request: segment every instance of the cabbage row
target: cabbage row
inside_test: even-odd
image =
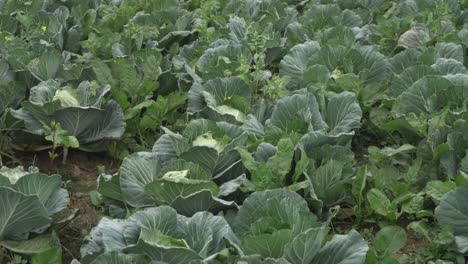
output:
[[[88,152],[106,152],[123,161],[119,171],[112,175],[102,173],[98,180],[98,200],[106,209],[106,214],[84,239],[79,258],[74,263],[88,264],[109,263],[288,263],[292,264],[335,263],[464,263],[468,252],[468,70],[465,65],[468,30],[468,5],[465,1],[419,0],[308,0],[304,1],[282,0],[7,0],[0,3],[0,156],[10,156],[11,149],[50,148],[52,162],[58,155],[56,151],[63,148],[64,162],[70,148]],[[50,248],[41,239],[58,243],[53,215],[66,208],[68,194],[62,189],[60,177],[6,168],[0,174],[0,245],[19,254],[33,255]],[[407,236],[420,240],[423,246],[408,251]],[[353,226],[342,229],[339,225],[344,222]]]

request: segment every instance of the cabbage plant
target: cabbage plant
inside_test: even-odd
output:
[[[274,107],[270,118],[266,122],[265,129],[267,138],[274,142],[285,135],[298,139],[300,147],[307,152],[312,148],[326,144],[347,144],[354,134],[354,130],[360,127],[360,121],[362,117],[362,111],[356,100],[355,94],[350,92],[345,92],[337,94],[331,93],[323,96],[319,94],[308,93],[304,90],[300,90],[298,93],[285,97],[279,100]]]
[[[248,143],[249,137],[247,133],[240,129],[237,129],[222,122],[217,123],[213,121],[205,119],[196,119],[189,122],[181,134],[172,132],[168,129],[164,129],[165,133],[155,143],[153,147],[153,151],[163,163],[175,159],[182,159],[197,164],[205,171],[209,178],[219,183],[223,183],[236,178],[244,172],[240,157],[235,149]]]
[[[7,62],[3,60],[0,60],[0,121],[0,129],[4,128],[3,127],[3,121],[6,111],[11,107],[16,108],[20,102],[24,99],[25,95],[25,88],[18,85],[14,82],[15,74],[10,68]]]
[[[23,121],[24,125],[25,131],[32,134],[43,136],[50,134],[47,129],[52,124],[56,123],[60,124],[61,128],[66,131],[66,135],[75,139],[78,143],[81,150],[90,151],[100,151],[105,150],[106,145],[106,141],[120,138],[123,134],[125,130],[125,123],[122,111],[119,105],[112,100],[105,102],[105,96],[110,90],[110,86],[99,87],[96,83],[86,81],[82,82],[75,88],[68,86],[63,86],[58,82],[51,80],[41,83],[31,88],[29,99],[22,103],[22,108],[18,110],[13,110],[12,115],[19,120]]]
[[[0,169],[0,195],[1,199],[0,210],[0,245],[16,253],[29,254],[37,254],[52,248],[57,248],[60,244],[57,236],[51,227],[54,223],[57,214],[67,208],[69,199],[67,190],[61,188],[62,182],[60,176],[56,175],[49,176],[45,174],[39,173],[38,168],[31,168],[26,171],[21,167],[13,168],[12,169],[4,167]]]
[[[210,211],[214,213],[231,208],[237,208],[236,202],[223,200],[237,189],[230,189],[231,183],[219,186],[209,178],[206,172],[197,164],[180,159],[174,159],[163,164],[155,153],[144,152],[140,152],[125,158],[118,174],[113,176],[100,179],[99,184],[99,191],[105,197],[131,206],[137,208],[165,205],[169,205],[177,210],[179,214],[190,216],[200,211]]]
[[[189,93],[188,104],[188,111],[191,113],[198,113],[203,117],[215,121],[225,121],[231,123],[245,123],[251,104],[251,90],[241,78],[237,77],[231,77],[229,78],[219,78],[211,80],[202,85],[199,83],[195,83],[192,87]]]
[[[241,243],[240,247],[244,256],[243,259],[249,263],[289,263],[293,264],[306,263],[310,264],[329,263],[364,263],[368,249],[367,244],[358,232],[352,230],[346,235],[336,235],[327,243],[328,222],[322,223],[310,212],[306,201],[300,196],[294,192],[282,189],[274,189],[254,193],[247,198],[237,214],[232,226]]]
[[[467,228],[468,220],[468,203],[467,195],[468,187],[464,186],[455,189],[447,194],[440,200],[440,204],[435,210],[435,217],[441,225],[447,225],[453,227],[454,241],[454,249],[459,252],[465,255],[468,251],[468,232]]]
[[[229,244],[238,244],[237,239],[227,222],[222,216],[215,216],[207,212],[200,212],[190,217],[178,215],[174,208],[164,206],[144,209],[135,213],[125,220],[103,218],[85,239],[85,242],[81,248],[81,264],[100,263],[111,255],[114,263],[125,263],[124,260],[145,263],[166,263],[170,264],[189,263],[224,263],[220,260],[227,258]]]

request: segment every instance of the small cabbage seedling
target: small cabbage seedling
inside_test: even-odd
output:
[[[67,159],[68,153],[68,148],[79,148],[79,142],[75,136],[69,136],[67,131],[62,128],[59,122],[51,121],[50,126],[42,122],[43,127],[46,132],[46,137],[44,138],[52,143],[52,149],[49,153],[50,161],[50,167],[53,167],[54,160],[60,156],[56,151],[58,147],[63,147],[63,163],[65,164]]]

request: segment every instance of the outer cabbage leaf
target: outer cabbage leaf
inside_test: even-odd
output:
[[[111,252],[107,252],[99,256],[90,263],[91,264],[125,264],[129,263],[136,264],[146,264],[150,262],[149,258],[143,255],[131,254],[125,254],[113,251]]]
[[[315,60],[319,56],[320,47],[319,43],[314,41],[309,41],[302,44],[299,44],[290,49],[287,55],[283,59],[280,64],[280,75],[291,77],[289,85],[294,86],[298,85],[302,81],[304,72]]]
[[[0,245],[14,252],[18,253],[31,255],[38,254],[42,253],[51,249],[55,249],[60,246],[60,242],[58,236],[55,232],[50,233],[46,233],[27,240],[6,240],[0,241]]]
[[[122,163],[119,174],[120,174],[120,186],[123,198],[129,205],[136,207],[143,207],[152,205],[153,201],[144,191],[145,186],[157,178],[161,170],[161,165],[156,156],[151,153],[139,152],[126,157]]]
[[[352,62],[353,66],[353,73],[358,74],[365,84],[379,83],[385,81],[390,77],[391,73],[391,66],[387,59],[372,46],[362,46],[352,50],[350,53],[350,58]]]
[[[401,74],[395,75],[391,82],[390,93],[392,96],[397,97],[407,90],[416,82],[425,76],[430,75],[434,75],[435,71],[430,67],[426,65],[416,65],[410,66],[405,68]]]
[[[440,204],[435,210],[435,217],[440,224],[445,225],[449,225],[454,228],[455,242],[457,249],[460,253],[464,254],[468,252],[468,247],[466,242],[468,239],[468,198],[467,194],[468,190],[468,187],[459,187],[447,194],[441,199]]]
[[[42,174],[37,172],[37,168],[32,168],[28,171],[24,171],[22,167],[11,169],[5,167],[0,170],[0,194],[3,198],[2,208],[0,209],[2,218],[0,226],[0,240],[18,240],[14,247],[12,243],[4,242],[13,247],[21,248],[22,251],[33,250],[37,250],[37,244],[32,241],[27,240],[31,231],[39,234],[45,232],[49,226],[53,221],[52,217],[57,213],[65,209],[68,204],[68,192],[61,188],[61,177],[57,175],[53,176]]]
[[[26,89],[18,85],[15,85],[15,75],[6,61],[0,59],[0,88],[1,86],[0,93],[0,113],[1,113],[10,107],[16,107],[19,103],[25,96],[25,91]]]
[[[310,131],[326,130],[328,127],[321,115],[318,103],[314,95],[297,94],[280,99],[277,103],[274,108],[268,125],[271,125],[286,133],[293,132],[304,134]]]
[[[36,195],[26,195],[7,187],[0,187],[0,194],[2,202],[0,206],[0,239],[16,239],[20,238],[24,239],[27,238],[27,233],[33,231],[34,229],[41,228],[51,223],[51,220],[45,207],[41,204]]]
[[[364,263],[366,259],[367,252],[369,248],[366,242],[358,232],[352,229],[349,234],[345,235],[335,235],[332,240],[326,243],[324,247],[320,250],[311,263],[325,263],[344,264],[342,263],[357,264]]]
[[[208,48],[205,52],[199,59],[197,64],[197,68],[201,76],[205,81],[219,77],[224,77],[235,76],[244,73],[240,68],[245,65],[250,65],[253,56],[247,48],[237,44],[228,44],[220,45]]]
[[[404,114],[413,113],[417,115],[423,114],[425,115],[429,115],[440,110],[451,102],[455,107],[461,105],[464,95],[463,87],[454,86],[450,81],[445,78],[437,76],[425,76],[417,81],[406,91],[399,96],[399,100],[397,104],[395,104],[395,111],[399,114]]]
[[[355,129],[360,127],[360,122],[362,115],[362,111],[358,103],[354,94],[349,92],[343,92],[345,93],[338,94],[331,97],[328,102],[325,116],[325,120],[328,126],[329,131],[328,133],[332,135],[338,135],[342,133],[348,133]]]
[[[313,193],[313,200],[318,199],[326,208],[330,208],[333,206],[341,204],[350,200],[350,194],[348,186],[350,183],[353,175],[352,170],[352,163],[345,161],[347,160],[333,159],[328,160],[324,159],[317,168],[313,162],[305,175],[310,179],[312,187],[311,193]]]
[[[325,240],[329,229],[322,227],[320,228],[311,228],[295,237],[292,241],[288,244],[284,254],[286,258],[292,263],[313,263],[312,261],[319,252],[321,247]]]
[[[251,93],[250,89],[244,81],[238,77],[227,78],[210,80],[203,85],[196,83],[194,84],[189,92],[188,101],[188,112],[193,113],[200,113],[202,117],[209,118],[214,121],[225,121],[233,123],[238,122],[242,123],[246,120],[246,116],[250,105],[250,101]]]
[[[26,195],[37,195],[40,202],[48,211],[50,216],[56,213],[61,211],[67,207],[68,203],[68,194],[65,190],[60,188],[62,184],[61,177],[59,176],[48,176],[44,174],[38,173],[31,173],[33,174],[28,174],[20,178],[11,188],[22,193]]]
[[[110,219],[105,217],[100,220],[97,226],[92,229],[89,235],[85,238],[80,250],[82,263],[90,263],[101,254],[106,252],[117,251],[124,247],[136,242],[138,238],[138,234],[128,233],[131,231],[137,231],[138,227],[128,222],[118,219]]]

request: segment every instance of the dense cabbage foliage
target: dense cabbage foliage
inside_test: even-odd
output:
[[[43,144],[52,149],[50,158],[55,159],[57,147],[78,148],[85,151],[107,151],[122,162],[116,174],[100,174],[93,202],[103,207],[106,214],[86,237],[75,263],[296,263],[463,263],[468,253],[467,213],[468,157],[468,71],[465,54],[468,43],[468,7],[467,1],[417,0],[190,0],[0,0],[0,156],[8,155],[8,148],[24,150]],[[25,176],[0,172],[0,195],[28,209],[31,219],[24,221],[2,216],[28,217],[16,212],[16,206],[2,205],[0,217],[0,245],[16,252],[30,254],[42,251],[23,252],[11,246],[11,241],[27,241],[37,239],[53,222],[50,217],[65,205],[55,200],[59,196],[66,200],[58,178],[30,173]],[[422,250],[406,246],[407,233],[423,242]],[[44,185],[46,193],[21,188]]]

